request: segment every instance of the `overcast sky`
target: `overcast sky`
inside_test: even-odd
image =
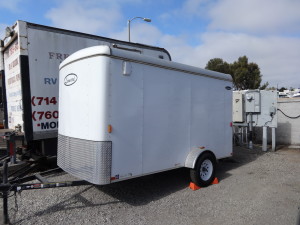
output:
[[[67,29],[89,33],[123,40],[127,40],[127,20],[136,16],[151,18],[153,22],[147,23],[141,20],[133,20],[131,27],[131,41],[135,42],[163,47],[169,51],[174,61],[204,68],[209,59],[218,57],[230,63],[245,55],[249,58],[249,62],[256,62],[260,67],[264,82],[268,81],[270,86],[300,87],[300,0],[161,0],[157,1],[151,0],[19,0],[0,0],[0,34],[2,38],[5,27],[13,25],[16,20],[20,20]]]

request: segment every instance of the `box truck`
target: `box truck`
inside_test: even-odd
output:
[[[71,55],[60,64],[59,81],[59,109],[60,115],[58,133],[58,164],[62,169],[78,178],[88,181],[94,184],[103,185],[145,175],[182,167],[190,168],[192,181],[198,185],[203,186],[209,185],[215,177],[215,165],[217,160],[221,158],[230,157],[232,153],[232,79],[230,75],[215,72],[131,52],[107,46],[97,46],[81,50]]]
[[[57,135],[59,111],[58,110],[58,72],[59,64],[71,54],[83,48],[99,45],[107,45],[113,48],[118,48],[137,53],[142,55],[146,55],[165,60],[171,60],[169,53],[164,49],[145,45],[126,42],[97,36],[50,27],[22,21],[17,21],[14,26],[6,28],[6,35],[4,39],[0,41],[0,71],[2,78],[4,115],[6,128],[12,129],[16,129],[24,133],[29,148],[33,148],[43,155],[55,155],[57,151]],[[78,122],[82,118],[77,118]]]

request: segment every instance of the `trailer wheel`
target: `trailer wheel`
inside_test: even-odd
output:
[[[213,154],[207,152],[207,153],[202,154],[197,160],[197,162],[195,168],[190,170],[190,175],[192,182],[199,186],[200,187],[206,187],[211,184],[215,177],[215,169],[216,161],[214,156],[213,155]]]

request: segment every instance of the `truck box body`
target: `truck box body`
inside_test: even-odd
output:
[[[44,140],[57,137],[58,121],[59,114],[58,109],[58,72],[59,64],[71,54],[83,48],[99,45],[106,45],[117,48],[123,48],[144,55],[148,55],[166,60],[170,60],[170,55],[165,49],[115,40],[97,36],[91,35],[44,26],[21,21],[17,21],[13,28],[13,35],[4,39],[4,44],[1,48],[1,74],[3,75],[6,99],[5,103],[6,115],[6,124],[9,129],[14,129],[18,126],[25,135],[27,141],[38,140]]]
[[[105,184],[161,171],[182,167],[189,167],[189,161],[193,156],[205,151],[211,151],[217,159],[231,156],[232,150],[232,129],[230,125],[232,118],[232,81],[229,75],[219,73],[177,63],[158,59],[104,46],[98,46],[81,50],[73,54],[60,65],[59,88],[59,111],[58,164],[61,168],[77,177],[95,184]]]

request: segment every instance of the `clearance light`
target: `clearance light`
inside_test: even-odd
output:
[[[112,133],[112,125],[109,124],[108,127],[108,133]]]

